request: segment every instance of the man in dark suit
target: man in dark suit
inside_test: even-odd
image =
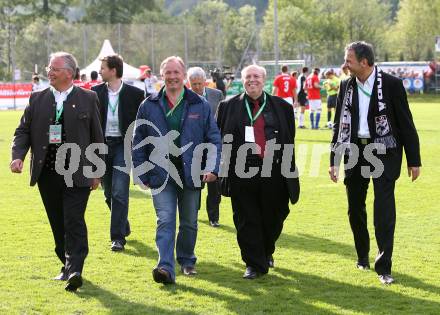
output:
[[[102,119],[102,129],[108,149],[108,153],[105,157],[106,167],[106,171],[102,183],[104,190],[105,200],[111,212],[111,223],[110,227],[111,251],[123,251],[126,243],[126,238],[130,233],[130,227],[128,219],[129,195],[130,173],[131,161],[125,161],[124,154],[124,140],[129,126],[136,118],[137,111],[144,98],[144,91],[135,87],[122,82],[123,70],[123,59],[118,55],[110,55],[101,59],[101,65],[100,74],[104,83],[93,87],[92,90],[97,93],[100,103],[100,111]],[[132,131],[128,134],[131,140]]]
[[[103,139],[98,108],[98,99],[95,93],[72,85],[77,64],[75,58],[71,54],[60,52],[51,55],[49,67],[47,69],[51,87],[39,92],[32,93],[19,125],[15,132],[12,147],[12,161],[10,165],[11,171],[15,173],[21,173],[23,168],[23,160],[31,147],[31,187],[37,183],[48,217],[52,230],[55,242],[55,251],[63,266],[60,274],[55,280],[67,280],[66,290],[74,291],[82,285],[82,279],[81,275],[85,259],[88,253],[87,229],[84,216],[90,192],[98,187],[100,174],[85,177],[85,167],[97,165],[88,158],[86,151],[90,144],[97,143],[103,145]],[[65,159],[60,153],[64,150],[58,150],[62,144],[73,144],[81,149],[79,153],[72,149]],[[72,177],[72,181],[68,182],[61,174],[66,169],[74,169],[75,165],[79,167]]]
[[[211,113],[215,114],[219,103],[224,99],[223,93],[219,90],[206,87],[206,73],[201,67],[193,67],[188,69],[187,74],[187,78],[193,91],[207,100],[211,108]],[[221,200],[220,185],[218,180],[207,183],[208,194],[206,200],[206,209],[208,214],[209,222],[212,227],[219,227],[219,207]]]
[[[282,99],[264,92],[263,89],[266,76],[265,68],[255,65],[251,65],[242,70],[242,80],[246,92],[220,103],[217,113],[217,122],[221,130],[224,144],[220,176],[229,178],[229,193],[221,191],[231,197],[234,224],[237,230],[237,240],[241,250],[242,259],[246,264],[246,270],[242,278],[253,279],[268,272],[268,268],[273,266],[273,254],[275,250],[275,243],[282,231],[283,223],[289,212],[289,198],[292,204],[297,202],[299,195],[299,182],[296,171],[294,152],[295,122],[292,106]],[[230,149],[230,159],[226,153]]]
[[[375,262],[375,269],[382,284],[390,284],[395,280],[391,275],[393,245],[396,215],[394,191],[396,181],[400,175],[402,159],[402,148],[406,152],[408,174],[414,182],[419,176],[421,163],[419,141],[407,100],[406,93],[401,80],[383,72],[374,65],[374,54],[372,45],[364,42],[353,42],[345,48],[345,63],[352,76],[342,82],[338,97],[334,125],[329,173],[332,181],[336,182],[338,178],[338,169],[340,160],[344,155],[345,165],[345,180],[348,203],[348,213],[358,258],[356,266],[362,270],[369,270],[369,235],[367,227],[366,199],[369,182],[372,176],[375,196],[374,203],[374,223],[378,252]],[[371,164],[374,170],[370,173]]]

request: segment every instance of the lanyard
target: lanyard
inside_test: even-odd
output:
[[[264,108],[266,104],[266,95],[263,91],[264,95],[264,98],[263,103],[259,110],[258,111],[255,115],[256,116],[252,116],[250,109],[249,102],[248,104],[247,98],[245,98],[246,110],[247,108],[248,115],[250,119],[251,124],[253,127],[253,124],[257,119],[260,115]]]
[[[184,94],[184,89],[183,89],[176,101],[175,105],[167,112],[166,117],[168,117],[173,114],[174,111],[182,102]],[[166,91],[164,91],[164,95],[166,95]]]
[[[60,118],[63,112],[63,103],[60,108],[59,110],[57,107],[56,112],[55,124],[58,124]]]
[[[358,88],[363,92],[363,94],[369,98],[371,97],[371,94],[366,91],[358,84]]]
[[[119,94],[117,98],[117,99],[113,104],[112,106],[112,102],[111,104],[110,99],[109,100],[109,106],[113,115],[114,116],[119,103]]]
[[[73,86],[67,90],[68,93],[66,95],[63,102],[61,104],[60,108],[56,107],[56,111],[55,124],[58,124],[60,118],[63,112],[64,107],[63,109],[64,101],[65,101],[72,90]],[[53,87],[52,86],[51,89],[55,99],[56,90]],[[57,92],[60,93],[62,96],[61,92]]]

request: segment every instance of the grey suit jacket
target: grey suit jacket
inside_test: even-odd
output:
[[[207,98],[207,100],[211,108],[211,112],[215,115],[218,105],[224,98],[224,97],[223,93],[219,90],[211,88],[205,87],[206,94]]]

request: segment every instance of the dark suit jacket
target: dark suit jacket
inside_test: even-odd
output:
[[[118,115],[119,119],[119,126],[122,136],[124,137],[128,127],[136,118],[137,112],[140,105],[144,99],[145,95],[144,91],[140,89],[130,85],[123,83],[123,86],[120,92],[119,97]],[[92,87],[92,90],[96,92],[98,96],[100,104],[100,110],[102,121],[102,128],[104,136],[105,136],[108,108],[108,88],[106,82]]]
[[[214,115],[217,111],[217,109],[219,104],[224,98],[224,97],[223,93],[219,90],[206,87],[205,90],[206,90],[206,94],[207,100],[211,108],[211,111]]]
[[[31,148],[30,168],[31,174],[30,186],[35,185],[39,178],[44,164],[49,143],[49,127],[54,121],[56,104],[53,94],[49,87],[48,89],[33,93],[29,100],[29,104],[26,108],[21,118],[20,123],[15,132],[12,145],[12,160],[19,159],[24,160],[29,148]],[[76,187],[84,187],[91,186],[92,180],[83,176],[83,166],[93,165],[85,157],[84,153],[88,145],[92,143],[103,143],[103,137],[100,122],[100,115],[98,109],[98,99],[96,93],[75,86],[64,103],[64,109],[63,113],[64,119],[64,129],[66,136],[66,143],[77,143],[81,149],[81,156],[79,164],[79,168],[73,175],[73,182]]]
[[[242,119],[246,113],[244,101],[244,93],[222,102],[219,105],[216,116],[218,125],[221,131],[222,137],[228,134],[233,134],[232,150],[228,177],[232,177],[236,176],[235,171],[235,164],[237,155],[237,151],[240,146],[245,143],[245,124]],[[279,137],[280,144],[293,144],[295,136],[295,121],[292,106],[282,99],[278,97],[267,94],[267,100],[272,106],[280,124]],[[296,203],[299,197],[300,189],[298,176],[295,178],[286,178],[289,195],[290,200],[292,204]],[[294,151],[291,163],[291,171],[296,170]],[[281,152],[284,149],[282,145]]]
[[[402,159],[402,148],[405,152],[408,166],[421,166],[420,149],[419,140],[407,99],[406,92],[401,79],[395,77],[386,73],[382,73],[383,102],[386,104],[389,123],[393,134],[397,142],[397,148],[390,149],[383,155],[377,155],[384,165],[384,173],[387,178],[391,180],[396,180],[400,175]],[[340,90],[338,94],[336,112],[334,122],[332,144],[336,143],[339,130],[339,123],[344,95],[350,80],[354,80],[354,86],[352,104],[352,113],[351,142],[356,144],[358,138],[357,134],[359,125],[359,110],[358,91],[355,78],[348,78],[341,83]],[[371,137],[375,135],[375,128],[374,106],[377,106],[377,85],[375,84],[373,89],[369,107],[368,118],[368,124]],[[330,158],[330,164],[334,167],[334,153],[332,152]],[[345,172],[347,177],[351,175],[351,169]]]

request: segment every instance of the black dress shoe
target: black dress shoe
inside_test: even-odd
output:
[[[271,254],[268,258],[268,264],[269,268],[274,268],[274,260],[272,255]]]
[[[367,263],[368,264],[358,262],[357,264],[356,262],[356,268],[360,269],[358,270],[368,271],[370,269],[370,265]]]
[[[212,228],[213,227],[220,227],[220,225],[218,221],[209,221],[209,222]]]
[[[74,292],[79,288],[81,287],[83,283],[81,275],[79,272],[73,272],[69,277],[67,281],[67,284],[65,288],[66,291]]]
[[[170,273],[168,271],[161,267],[155,267],[152,272],[154,281],[158,283],[169,284],[174,284],[175,282],[172,278]]]
[[[246,268],[244,275],[243,273],[243,278],[252,280],[257,278],[261,276],[263,274],[259,272],[254,268],[249,266],[247,267]]]
[[[54,280],[63,281],[67,281],[67,274],[65,270],[65,267],[62,267],[60,272],[61,273],[52,279]]]
[[[394,278],[390,275],[392,274],[382,274],[384,275],[379,275],[379,280],[382,284],[389,285],[393,283],[394,282]]]
[[[124,250],[124,246],[122,242],[118,240],[114,240],[116,241],[112,241],[111,250],[114,251],[122,251]]]

